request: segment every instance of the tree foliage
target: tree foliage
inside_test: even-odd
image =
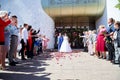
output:
[[[118,0],[118,5],[117,3],[115,7],[119,9],[120,11],[120,0]]]

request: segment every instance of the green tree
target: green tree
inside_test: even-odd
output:
[[[120,0],[118,0],[118,5],[117,3],[115,7],[119,9],[120,11]]]

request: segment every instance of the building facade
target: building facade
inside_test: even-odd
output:
[[[48,43],[48,47],[49,49],[54,48],[54,22],[52,18],[45,12],[44,11],[41,4],[41,0],[0,0],[1,8],[1,10],[6,10],[12,13],[10,14],[13,15],[17,15],[18,17],[18,26],[23,25],[25,23],[26,23],[33,26],[34,29],[38,30],[40,27],[40,34],[45,35],[46,35],[46,37],[50,39]]]
[[[70,40],[72,47],[76,48],[80,48],[81,45],[82,47],[82,39],[79,38],[74,35],[82,35],[82,32],[86,30],[90,30],[97,29],[99,25],[104,24],[102,25],[108,26],[107,23],[108,18],[113,18],[120,21],[120,10],[116,9],[115,6],[118,2],[118,0],[0,0],[1,9],[10,11],[12,14],[16,14],[18,16],[19,20],[19,25],[22,25],[23,23],[27,23],[33,26],[36,30],[40,28],[41,30],[41,34],[46,35],[50,40],[48,43],[48,48],[50,49],[56,47],[57,37],[57,32],[67,32],[70,37]]]

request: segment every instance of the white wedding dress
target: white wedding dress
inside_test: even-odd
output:
[[[68,37],[66,36],[64,36],[63,39],[62,46],[61,44],[60,52],[72,52],[72,50],[68,41]]]

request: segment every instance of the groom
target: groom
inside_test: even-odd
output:
[[[58,40],[57,44],[58,42],[58,52],[60,49],[63,41],[63,37],[61,33],[59,33]]]

